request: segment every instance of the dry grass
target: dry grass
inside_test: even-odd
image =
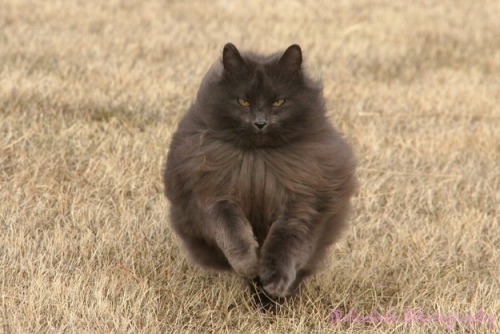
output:
[[[456,322],[453,333],[498,331],[500,327],[500,229],[499,225],[500,179],[500,2],[495,0],[463,1],[227,1],[38,1],[2,0],[0,10],[0,333],[64,332],[89,333],[129,332],[152,333],[186,332],[361,333],[424,333],[447,332],[446,324],[437,320],[404,322],[404,314],[413,308],[429,314],[467,316],[482,310],[490,321]],[[310,72],[323,78],[332,120],[354,145],[359,161],[360,190],[354,200],[355,213],[345,237],[332,249],[332,267],[306,283],[299,297],[284,305],[276,316],[253,310],[245,287],[234,275],[205,272],[186,261],[168,227],[167,203],[162,193],[161,170],[172,132],[196,92],[200,79],[227,40],[242,48],[271,52],[296,42],[302,45]],[[329,316],[335,310],[365,314],[390,311],[400,318],[392,322],[346,321],[333,324]]]

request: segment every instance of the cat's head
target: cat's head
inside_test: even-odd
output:
[[[233,44],[229,43],[224,46],[221,59],[206,76],[200,88],[197,101],[199,112],[214,135],[240,146],[254,147],[283,145],[305,135],[309,135],[325,122],[321,85],[306,76],[302,66],[303,61],[301,48],[297,45],[291,45],[284,52],[268,56],[246,53],[241,54]]]

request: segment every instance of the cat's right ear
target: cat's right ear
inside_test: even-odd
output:
[[[239,52],[235,46],[231,43],[227,43],[224,47],[222,57],[222,61],[225,71],[229,72],[229,73],[237,71],[238,69],[242,67],[245,63]]]
[[[302,62],[302,52],[300,46],[295,44],[287,48],[280,59],[279,63],[287,72],[292,73],[300,73]]]

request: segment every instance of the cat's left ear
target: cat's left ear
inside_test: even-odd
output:
[[[231,43],[227,43],[224,47],[222,57],[222,62],[225,70],[229,72],[233,72],[236,71],[244,65],[245,63],[235,45]]]
[[[287,72],[296,74],[294,73],[300,72],[302,63],[302,52],[300,46],[295,44],[288,47],[281,57],[279,61],[279,65],[283,67]]]

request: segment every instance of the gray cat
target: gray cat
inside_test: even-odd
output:
[[[337,239],[349,213],[350,199],[356,187],[354,158],[350,147],[326,119],[321,83],[311,80],[302,69],[302,51],[298,45],[292,45],[284,52],[266,56],[249,53],[240,54],[233,44],[229,43],[223,49],[222,60],[215,63],[204,77],[195,100],[181,121],[171,143],[164,174],[165,192],[170,202],[170,221],[173,228],[194,260],[204,266],[222,270],[231,269],[241,276],[250,279],[258,279],[267,293],[274,297],[283,297],[292,294],[301,281],[316,270],[324,258],[328,247]]]

